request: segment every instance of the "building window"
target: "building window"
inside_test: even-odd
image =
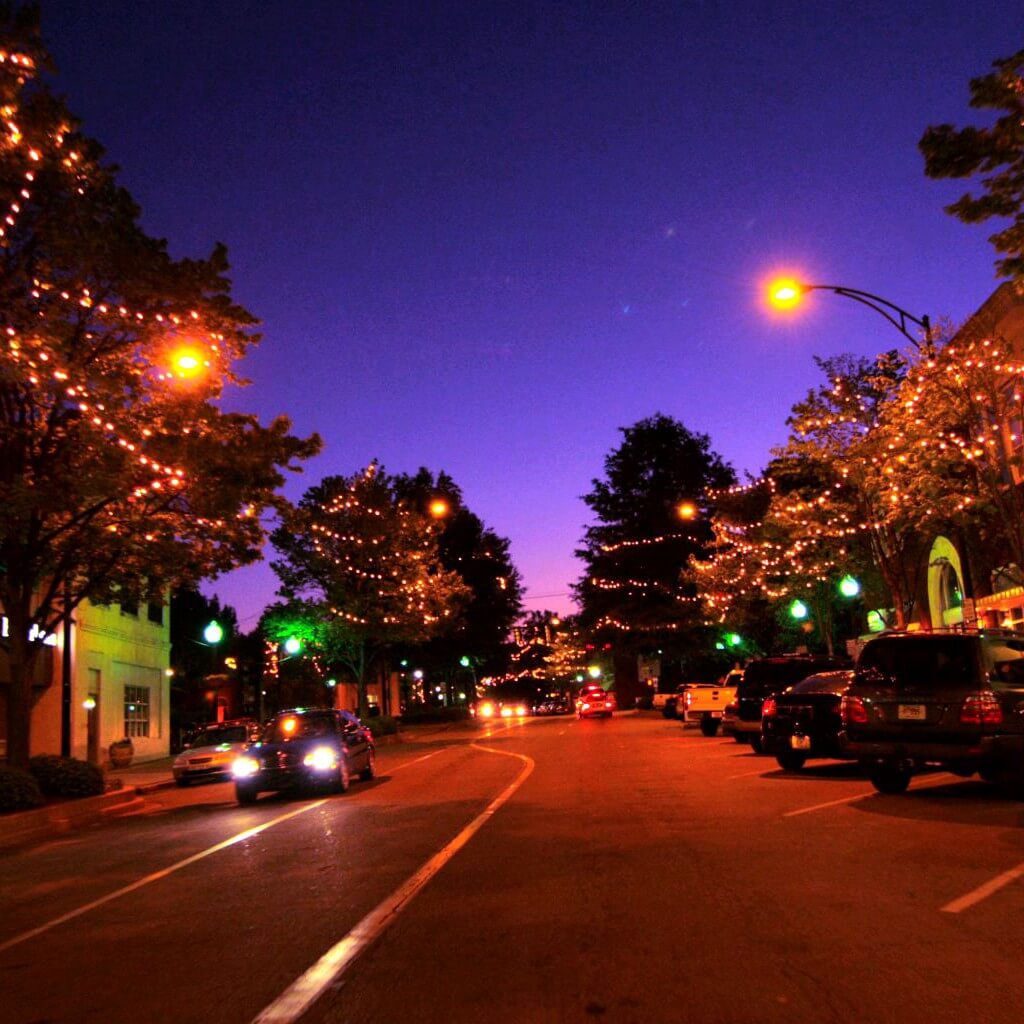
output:
[[[148,687],[136,686],[125,686],[124,697],[124,736],[129,737],[148,737],[150,733],[150,691]]]
[[[158,625],[163,625],[163,606],[160,602],[148,602],[147,611],[148,622],[149,621]]]
[[[137,601],[132,600],[125,598],[120,601],[120,606],[121,614],[136,617],[138,616],[139,607]]]

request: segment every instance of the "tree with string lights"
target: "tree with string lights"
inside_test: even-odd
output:
[[[691,583],[680,578],[691,557],[704,557],[711,535],[705,493],[735,483],[735,472],[711,448],[707,435],[693,433],[675,419],[659,413],[621,430],[624,441],[605,458],[605,479],[594,479],[591,491],[583,498],[598,520],[585,529],[582,547],[575,552],[585,565],[584,574],[574,589],[581,608],[580,623],[600,643],[614,643],[617,654],[641,654],[661,649],[664,664],[694,657],[708,643],[701,630],[700,602]]]
[[[441,529],[438,520],[397,496],[387,475],[374,462],[364,471],[348,477],[331,476],[308,490],[271,537],[281,558],[271,563],[281,583],[279,592],[286,602],[306,601],[324,624],[324,653],[327,661],[342,665],[358,685],[360,713],[366,713],[368,684],[381,656],[393,645],[423,642],[453,626],[471,592],[459,574],[442,566],[437,546]]]
[[[257,559],[264,539],[262,512],[278,505],[283,470],[316,452],[320,440],[294,438],[284,417],[265,427],[252,416],[222,413],[214,403],[225,382],[240,383],[231,367],[256,341],[253,316],[231,300],[225,249],[219,245],[207,259],[173,260],[162,240],[151,238],[139,226],[139,209],[120,185],[99,144],[86,136],[42,75],[49,62],[40,41],[35,8],[4,8],[0,13],[0,507],[0,606],[10,625],[3,643],[9,667],[8,760],[22,766],[29,758],[34,669],[42,649],[37,638],[54,632],[82,601],[162,599],[169,586],[208,577]]]
[[[970,335],[954,340],[913,364],[897,395],[884,412],[881,424],[885,452],[877,483],[888,506],[912,516],[922,526],[963,532],[975,540],[970,550],[990,570],[999,566],[1017,586],[1024,585],[1024,462],[1024,361],[1002,338]]]

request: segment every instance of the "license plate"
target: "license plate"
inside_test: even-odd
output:
[[[926,710],[924,705],[916,704],[902,704],[898,706],[898,719],[903,720],[924,721],[926,717]]]
[[[791,748],[795,750],[811,750],[811,739],[809,736],[793,735],[790,739]]]

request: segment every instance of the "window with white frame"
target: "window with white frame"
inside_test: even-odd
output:
[[[125,685],[124,694],[124,735],[129,738],[136,737],[148,737],[150,733],[150,687]]]

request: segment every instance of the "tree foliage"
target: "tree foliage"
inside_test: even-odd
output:
[[[1002,112],[989,127],[967,127],[960,129],[948,123],[928,127],[919,143],[925,162],[926,175],[935,178],[967,178],[980,175],[981,194],[966,193],[945,210],[967,223],[980,223],[993,217],[1010,219],[1010,224],[989,238],[997,252],[1004,256],[995,263],[1000,275],[1020,281],[1024,278],[1024,49],[1011,56],[993,62],[995,70],[970,82],[970,105],[976,109]]]
[[[296,508],[289,510],[271,538],[281,557],[271,564],[281,583],[279,593],[288,603],[307,602],[324,631],[322,643],[326,658],[344,666],[359,686],[359,711],[365,711],[370,673],[381,654],[392,645],[421,643],[453,626],[471,592],[458,573],[443,567],[437,547],[441,527],[409,501],[399,498],[386,474],[375,463],[350,477],[330,476],[306,492]]]
[[[82,600],[161,598],[168,586],[210,576],[258,558],[264,535],[262,512],[278,505],[282,471],[318,450],[319,440],[292,437],[285,417],[263,427],[254,416],[222,413],[214,404],[225,382],[241,383],[231,367],[257,340],[253,316],[231,300],[225,249],[218,245],[208,258],[173,260],[164,241],[147,236],[139,224],[139,209],[117,180],[98,143],[86,136],[39,72],[47,63],[32,9],[0,10],[0,106],[4,115],[0,141],[0,318],[0,502],[5,510],[0,526],[0,603],[11,624],[6,644],[11,676],[9,758],[25,764],[29,748],[32,664],[40,651],[28,639],[31,628],[47,634]],[[173,360],[184,349],[197,376],[185,380]]]
[[[690,647],[701,622],[695,589],[680,577],[691,558],[704,556],[711,538],[706,493],[735,483],[735,471],[712,450],[707,435],[693,433],[673,418],[658,414],[621,430],[624,441],[605,458],[605,479],[594,479],[591,492],[583,498],[598,522],[586,528],[582,547],[575,552],[585,563],[585,574],[574,588],[581,607],[581,624],[601,638],[611,638],[630,649],[669,648],[679,653]],[[680,517],[681,505],[691,504],[687,518]]]

